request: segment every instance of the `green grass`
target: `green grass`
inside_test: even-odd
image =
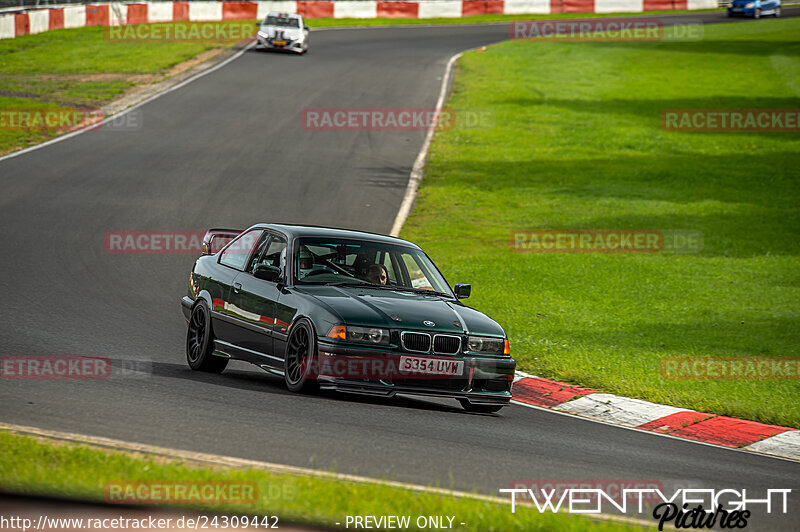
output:
[[[465,54],[459,62],[449,106],[458,112],[473,111],[488,115],[487,127],[458,127],[435,135],[415,209],[401,235],[424,246],[452,282],[473,283],[472,305],[497,319],[506,329],[520,370],[632,397],[800,428],[800,381],[696,381],[663,379],[658,368],[663,356],[800,356],[800,136],[796,133],[702,133],[666,132],[659,127],[659,112],[672,108],[798,108],[800,98],[800,20],[762,20],[755,24],[707,25],[703,41],[662,43],[514,41]],[[508,244],[512,230],[559,229],[690,229],[704,233],[704,251],[688,255],[513,253]]]
[[[55,444],[6,432],[0,432],[0,485],[4,490],[27,494],[53,495],[78,498],[89,501],[103,501],[105,484],[155,481],[161,483],[206,482],[253,483],[257,485],[258,498],[254,503],[195,505],[188,508],[228,515],[264,515],[279,516],[279,526],[289,522],[331,526],[343,521],[347,515],[443,515],[454,516],[457,530],[492,531],[536,530],[547,531],[583,531],[592,525],[592,530],[604,531],[636,529],[618,523],[602,522],[596,524],[583,516],[545,513],[521,507],[512,515],[510,505],[453,496],[420,492],[402,488],[300,475],[277,474],[262,470],[200,467],[174,460],[154,459],[67,443]]]
[[[0,109],[31,110],[89,107],[98,108],[118,97],[137,84],[156,81],[166,76],[171,68],[208,50],[231,45],[220,41],[196,42],[119,42],[108,38],[108,27],[85,27],[52,31],[10,39],[0,40]],[[0,127],[0,154],[43,141],[62,133],[54,130],[18,130]],[[223,26],[248,24],[240,21],[218,23]],[[165,28],[172,23],[147,25]],[[109,80],[102,76],[112,74]],[[195,23],[183,23],[191,27]]]
[[[210,49],[229,46],[231,42],[215,41],[151,42],[119,39],[121,28],[85,27],[57,30],[0,41],[0,109],[39,110],[43,108],[102,107],[138,84],[154,82],[135,78],[140,75],[163,77],[169,69]],[[310,24],[315,27],[373,25],[454,24],[509,21],[527,18],[570,18],[573,14],[527,16],[521,15],[483,15],[463,18],[411,19],[313,19]],[[50,130],[16,130],[0,127],[0,154],[45,141],[63,132]],[[132,26],[141,35],[165,34],[177,26],[189,31],[201,23],[180,22],[176,23],[158,23]],[[224,21],[210,24],[212,28],[222,27],[231,35],[240,35],[255,31],[254,21]],[[102,74],[115,74],[119,79],[92,79]],[[650,13],[676,13],[667,11]]]
[[[121,41],[108,38],[109,28],[95,26],[51,31],[38,34],[21,36],[13,39],[0,40],[0,76],[12,75],[125,73],[132,74],[158,73],[207,50],[224,44],[217,41],[151,42],[146,41],[134,42]],[[146,25],[153,27],[175,26],[175,22]],[[213,23],[223,25],[244,23],[240,21]],[[191,26],[197,23],[183,23]]]

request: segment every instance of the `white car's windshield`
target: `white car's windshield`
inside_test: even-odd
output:
[[[275,26],[284,27],[299,28],[299,19],[290,17],[268,16],[265,21],[264,25],[270,25]]]
[[[306,238],[298,241],[294,254],[294,272],[295,282],[299,284],[349,284],[410,290],[424,292],[437,292],[452,297],[452,292],[441,274],[426,255],[417,249],[404,246],[368,241],[328,239],[322,238]]]

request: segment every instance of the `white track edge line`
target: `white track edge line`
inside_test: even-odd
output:
[[[427,132],[425,139],[414,163],[409,178],[408,184],[402,201],[391,230],[390,235],[397,237],[401,230],[410,213],[415,200],[417,191],[423,176],[423,170],[429,148],[435,131],[435,127],[430,127]],[[452,75],[454,63],[469,49],[454,55],[450,58],[446,66],[435,110],[437,117],[443,106],[444,102],[447,95],[450,79]]]

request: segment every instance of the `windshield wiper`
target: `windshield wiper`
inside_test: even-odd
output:
[[[450,294],[433,290],[419,288],[399,287],[391,287],[392,289],[397,290],[414,293],[425,295],[431,295],[442,296],[450,298],[454,297]]]

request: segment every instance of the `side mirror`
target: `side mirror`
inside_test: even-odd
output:
[[[261,23],[257,21],[256,23],[255,21],[255,25],[258,29],[259,27],[260,29]]]
[[[257,264],[253,271],[253,276],[259,279],[272,282],[276,282],[280,275],[280,268],[272,265],[264,264]]]
[[[457,299],[466,299],[470,297],[471,291],[471,284],[455,284],[454,291]]]

